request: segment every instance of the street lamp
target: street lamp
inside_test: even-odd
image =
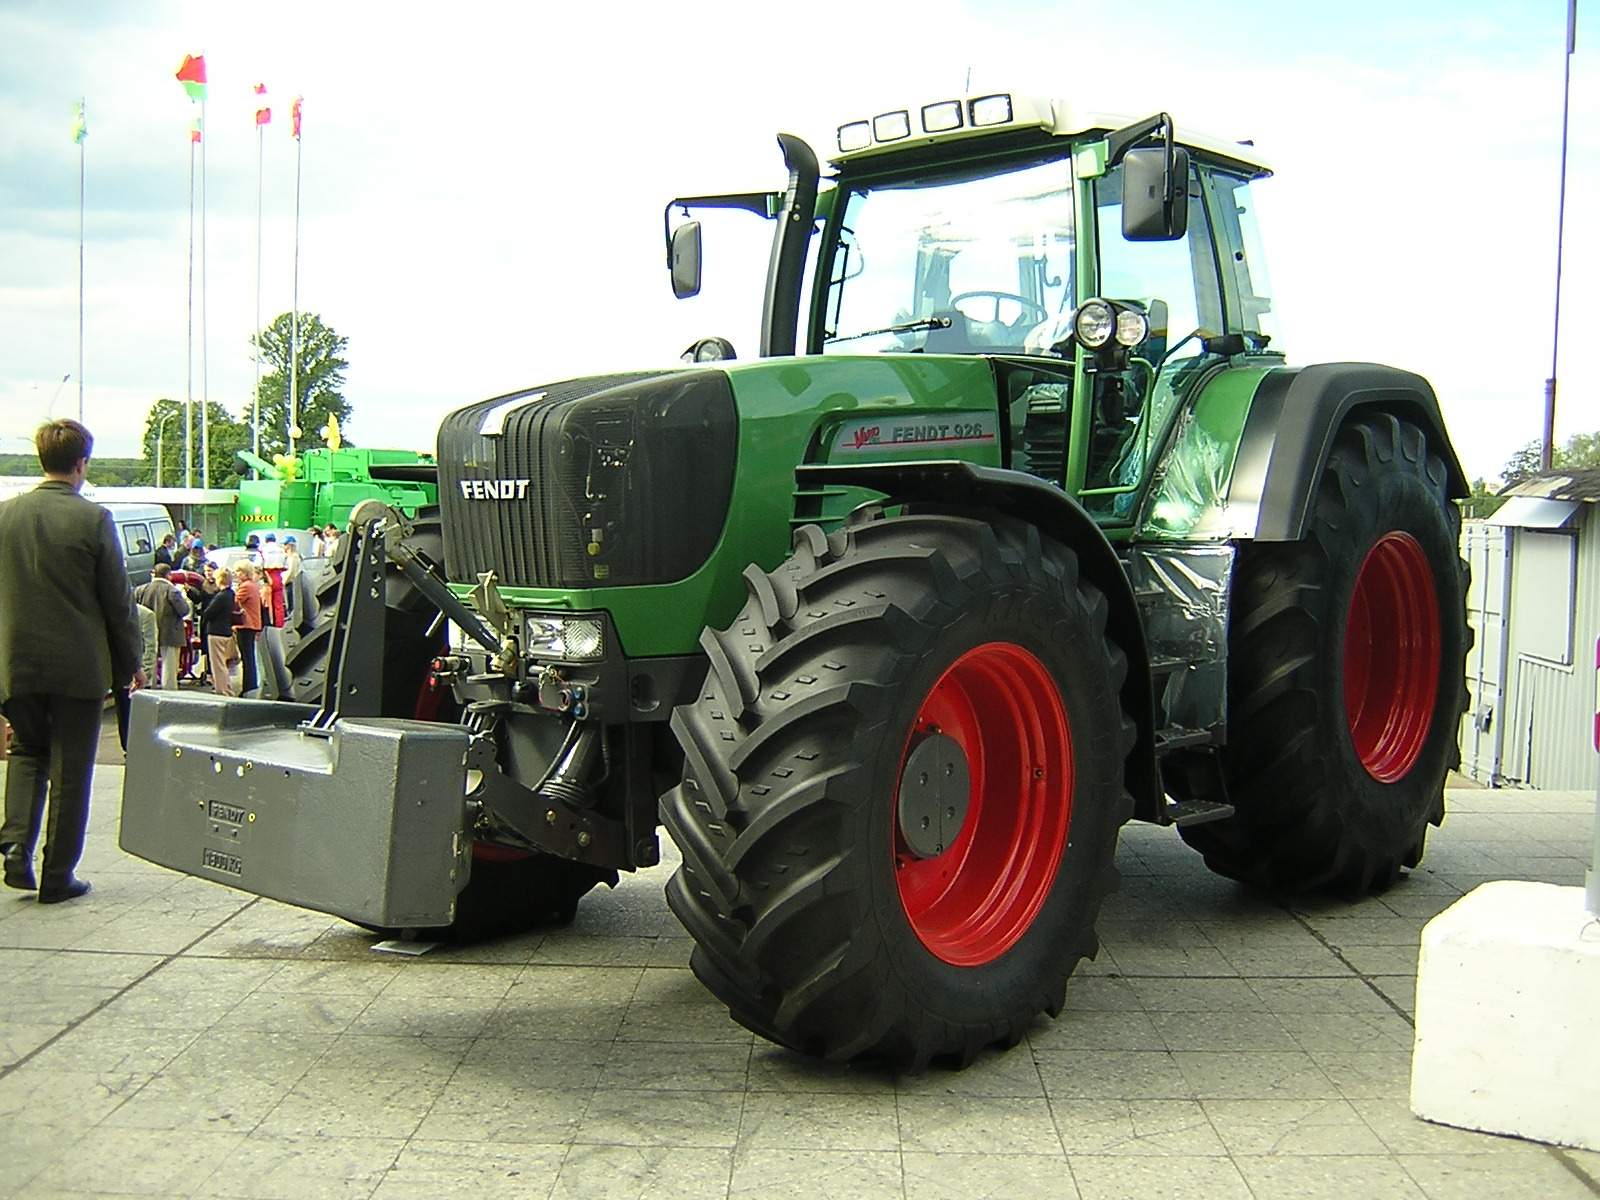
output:
[[[158,426],[158,438],[155,482],[157,487],[162,486],[164,443],[164,434],[167,422],[179,415],[179,410],[173,409],[161,420]]]

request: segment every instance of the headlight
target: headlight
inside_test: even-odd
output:
[[[1117,320],[1110,305],[1101,300],[1090,300],[1081,306],[1074,319],[1074,333],[1079,343],[1090,349],[1099,349],[1110,340],[1117,327]]]
[[[837,142],[840,153],[845,153],[866,148],[872,144],[871,124],[866,121],[857,121],[840,126],[837,131]]]
[[[1116,341],[1122,346],[1132,348],[1146,340],[1149,327],[1147,318],[1141,313],[1132,309],[1123,309],[1117,312],[1115,333]]]
[[[527,616],[525,625],[526,631],[525,652],[534,658],[564,661],[589,661],[604,657],[603,621],[592,617],[568,617],[540,614]]]
[[[1013,117],[1012,99],[1010,94],[994,94],[969,100],[969,110],[972,126],[979,127],[1009,123]]]
[[[960,128],[963,122],[961,101],[951,100],[923,106],[921,112],[922,128],[929,133],[936,133]]]
[[[873,120],[873,136],[879,142],[888,142],[907,138],[911,134],[908,110],[899,110],[877,116]]]

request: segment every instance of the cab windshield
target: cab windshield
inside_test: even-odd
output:
[[[1074,302],[1072,275],[1074,242],[1072,180],[1069,160],[1060,158],[997,172],[989,164],[981,175],[972,171],[856,185],[849,190],[831,268],[824,312],[823,352],[1042,353],[1064,333]]]

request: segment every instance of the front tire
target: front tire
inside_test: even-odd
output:
[[[1445,773],[1458,762],[1457,731],[1466,700],[1463,663],[1469,637],[1464,606],[1466,568],[1458,556],[1460,513],[1448,496],[1445,466],[1419,426],[1382,413],[1351,422],[1340,433],[1316,491],[1306,537],[1296,543],[1250,543],[1239,548],[1229,638],[1229,736],[1222,760],[1235,817],[1179,830],[1219,874],[1284,893],[1326,888],[1355,897],[1382,889],[1421,859],[1428,825],[1442,822]]]
[[[782,1045],[835,1060],[872,1059],[915,1070],[934,1060],[963,1064],[989,1043],[1014,1044],[1040,1012],[1059,1013],[1076,962],[1096,952],[1095,919],[1118,877],[1112,863],[1118,830],[1132,813],[1122,768],[1135,733],[1118,700],[1127,660],[1106,637],[1107,599],[1079,576],[1075,553],[1011,519],[919,514],[859,524],[827,537],[814,525],[798,531],[794,556],[775,572],[746,571],[751,597],[729,630],[702,635],[711,666],[699,700],[676,711],[672,726],[686,754],[683,781],[662,800],[662,819],[685,859],[667,887],[669,904],[696,941],[693,970],[743,1025]]]

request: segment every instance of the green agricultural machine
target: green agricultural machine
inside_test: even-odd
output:
[[[237,457],[259,477],[241,481],[236,506],[237,535],[241,542],[252,532],[345,525],[351,510],[363,500],[378,497],[408,516],[437,503],[437,473],[432,456],[409,451],[342,447],[318,447],[299,456],[294,475],[246,450]]]
[[[1096,952],[1097,910],[1114,886],[1117,831],[1130,818],[1174,827],[1215,872],[1273,892],[1382,890],[1420,860],[1455,755],[1466,643],[1456,504],[1467,488],[1431,387],[1414,373],[1359,362],[1290,368],[1274,341],[1253,196],[1269,172],[1250,145],[1181,134],[1165,114],[1134,123],[999,93],[912,106],[841,126],[829,176],[800,138],[778,137],[789,175],[783,192],[678,198],[666,208],[667,256],[678,296],[699,290],[703,210],[741,209],[775,223],[758,356],[746,362],[720,337],[695,343],[681,367],[554,381],[466,406],[444,420],[437,442],[440,506],[410,516],[374,503],[352,513],[318,702],[295,706],[147,691],[136,696],[121,833],[124,849],[178,870],[383,929],[491,930],[571,917],[587,889],[658,861],[661,826],[682,852],[666,896],[693,940],[695,974],[752,1031],[808,1054],[916,1068],[1015,1043],[1042,1013],[1058,1014],[1075,964]]]

